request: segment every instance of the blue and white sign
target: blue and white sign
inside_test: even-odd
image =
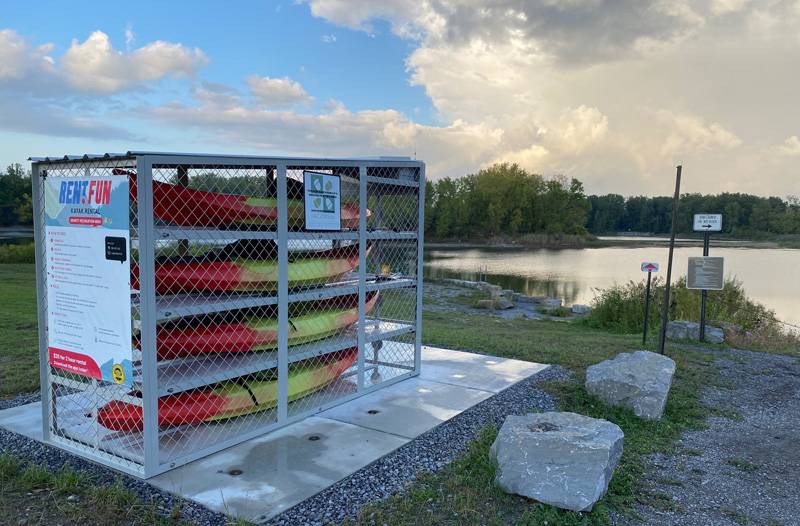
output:
[[[127,177],[109,177],[46,178],[44,188],[44,208],[46,273],[48,322],[48,353],[51,366],[77,374],[119,384],[133,385],[132,353],[130,241],[129,228],[129,186]]]
[[[341,230],[341,203],[340,180],[339,176],[316,172],[304,171],[304,193],[305,227],[308,230],[335,231]]]

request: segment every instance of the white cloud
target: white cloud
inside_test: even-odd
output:
[[[133,28],[131,24],[127,24],[124,32],[126,49],[128,53],[135,42],[135,34]]]
[[[479,153],[480,164],[511,159],[542,173],[562,173],[585,180],[588,191],[634,193],[670,192],[670,182],[662,175],[671,172],[677,159],[684,163],[687,173],[703,173],[705,177],[690,179],[691,191],[766,191],[763,185],[750,187],[767,148],[791,134],[800,118],[796,95],[800,87],[796,64],[800,62],[800,2],[792,1],[753,2],[746,0],[502,0],[478,3],[472,0],[389,0],[381,3],[364,0],[305,0],[314,15],[353,29],[374,33],[377,19],[387,21],[395,34],[407,39],[414,48],[406,60],[411,84],[423,88],[437,111],[436,119],[443,124],[460,122],[498,132]],[[786,156],[774,156],[770,173],[757,172],[773,192],[798,193],[800,185]],[[460,174],[429,169],[430,177]]]
[[[35,47],[13,30],[4,28],[0,33],[0,129],[52,136],[132,139],[135,135],[119,124],[119,116],[136,99],[116,100],[108,96],[117,91],[171,74],[193,73],[195,69],[207,61],[200,50],[190,50],[182,46],[158,41],[130,53],[121,53],[113,49],[104,33],[95,31],[84,44],[75,43],[60,60],[52,56],[54,46],[50,42]],[[132,31],[127,42],[132,43]]]
[[[33,72],[46,72],[51,73],[53,69],[53,60],[50,54],[53,48],[52,44],[47,44],[37,47],[33,47],[15,31],[10,29],[2,29],[0,33],[0,80],[21,79]]]
[[[775,152],[781,155],[788,156],[800,156],[800,138],[796,135],[792,135],[785,140],[782,144],[774,148]]]
[[[155,41],[127,54],[114,49],[107,35],[101,31],[94,31],[83,44],[75,40],[61,59],[64,75],[70,84],[81,91],[97,93],[113,93],[134,87],[144,82],[156,80],[166,76],[194,75],[198,69],[207,65],[208,60],[205,54],[198,48],[191,49],[179,44],[162,41]]]
[[[307,104],[313,100],[299,83],[287,77],[279,78],[262,77],[253,75],[247,78],[247,82],[252,96],[261,105],[267,108],[273,109],[278,108],[286,108],[298,103]]]
[[[669,129],[661,151],[663,155],[672,157],[683,156],[715,148],[730,149],[742,145],[741,139],[718,123],[707,124],[700,118],[694,115],[675,114],[665,110],[661,110],[656,113],[657,119]]]
[[[338,40],[337,39],[336,35],[332,34],[325,34],[321,36],[321,41],[324,43],[334,43]]]
[[[722,15],[741,11],[747,4],[749,0],[712,0],[710,8],[712,13],[716,15]]]

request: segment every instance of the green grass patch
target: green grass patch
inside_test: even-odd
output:
[[[564,318],[571,316],[571,310],[563,306],[560,306],[546,309],[542,309],[542,313],[553,317]]]
[[[0,245],[0,264],[33,264],[35,261],[35,255],[34,244],[32,243],[20,244],[16,244]]]
[[[0,398],[8,397],[21,392],[30,392],[39,388],[36,286],[35,282],[34,266],[30,264],[0,264],[0,297],[4,306],[0,311]]]
[[[77,472],[67,465],[53,473],[38,465],[22,462],[16,457],[3,452],[0,456],[0,524],[43,524],[84,525],[164,526],[182,524],[179,520],[180,513],[170,519],[158,514],[158,507],[152,503],[146,503],[124,487],[120,481],[110,485],[99,484],[86,475]]]
[[[726,461],[727,464],[741,471],[751,473],[756,472],[760,469],[759,465],[751,462],[744,459],[738,458],[731,458]]]

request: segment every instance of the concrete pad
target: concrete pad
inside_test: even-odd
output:
[[[32,403],[7,409],[0,411],[0,427],[39,441],[43,441],[41,402]]]
[[[422,366],[419,378],[427,380],[484,390],[497,393],[519,381],[547,369],[548,365],[518,360],[445,349],[422,346]]]
[[[217,511],[252,521],[264,521],[315,494],[357,470],[406,443],[407,439],[324,418],[310,417],[299,422],[152,478],[149,482],[167,491],[181,495]]]
[[[460,413],[466,409],[491,396],[491,392],[412,378],[369,394],[323,412],[320,416],[354,424],[367,428],[409,438],[413,438]]]
[[[548,367],[541,364],[423,346],[421,375],[397,383],[270,433],[200,459],[153,478],[149,482],[165,490],[200,503],[212,509],[256,522],[264,521],[310,497],[434,427],[509,386]],[[0,426],[41,441],[41,405],[36,403],[0,411]],[[379,373],[374,381],[385,380]]]

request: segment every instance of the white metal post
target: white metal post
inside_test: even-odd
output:
[[[365,164],[359,164],[359,237],[358,296],[358,314],[357,337],[358,352],[357,361],[357,391],[363,391],[364,387],[366,342],[365,331],[366,317],[365,308],[366,286],[367,218],[367,169]]]
[[[52,411],[52,385],[50,379],[47,324],[47,281],[46,277],[47,261],[47,255],[45,251],[45,228],[43,221],[44,205],[42,195],[42,174],[39,164],[34,162],[31,166],[32,199],[33,219],[35,238],[35,257],[37,300],[37,312],[39,347],[41,405],[42,415],[43,439],[46,443],[50,438]]]
[[[424,234],[425,186],[425,164],[419,166],[418,212],[417,237],[417,257],[416,302],[415,337],[415,347],[414,370],[418,375],[421,370],[422,322],[424,288],[423,269]]]
[[[278,209],[278,343],[278,423],[284,423],[288,417],[288,323],[289,319],[288,312],[288,208],[287,185],[287,165],[283,163],[276,166]]]
[[[159,472],[158,380],[156,346],[155,252],[152,182],[152,163],[147,156],[138,156],[136,160],[137,210],[137,228],[139,251],[138,263],[139,277],[140,342],[142,357],[142,394],[143,416],[144,474],[145,479]]]

